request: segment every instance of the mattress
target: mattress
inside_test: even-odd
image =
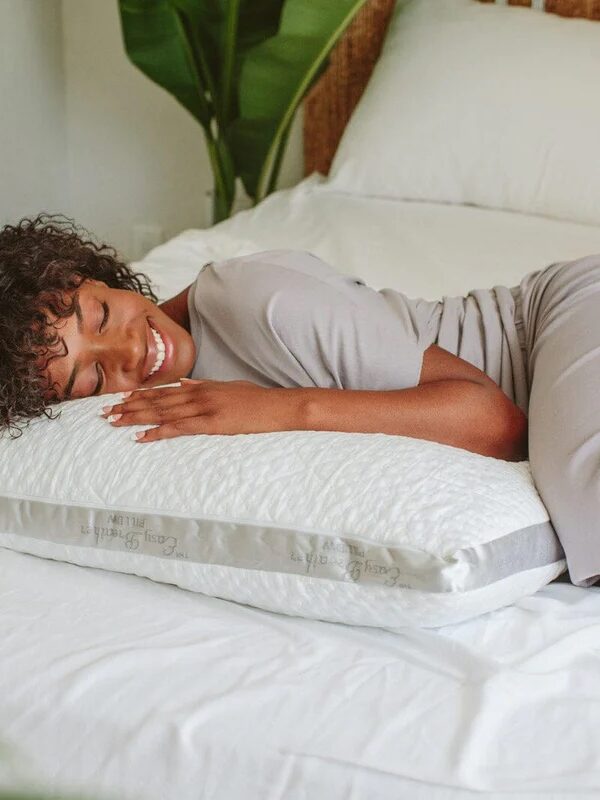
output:
[[[514,605],[456,625],[396,633],[288,617],[197,594],[142,578],[51,561],[0,548],[0,787],[12,788],[25,782],[48,791],[80,791],[86,798],[130,800],[276,800],[422,800],[465,800],[482,791],[489,798],[584,798],[600,792],[600,588],[577,588],[561,578]],[[308,248],[346,272],[358,274],[374,286],[390,285],[423,297],[469,290],[473,277],[481,275],[481,286],[515,283],[526,269],[600,250],[600,229],[504,212],[430,204],[361,199],[325,191],[319,179],[312,178],[292,190],[275,194],[260,206],[207,231],[189,230],[150,253],[136,268],[152,276],[163,300],[190,283],[204,261],[276,246]]]

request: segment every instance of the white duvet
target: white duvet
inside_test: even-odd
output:
[[[395,633],[282,616],[130,576],[61,563],[0,549],[0,739],[11,748],[0,752],[0,786],[13,786],[28,775],[46,790],[80,790],[90,797],[124,800],[364,800],[466,800],[473,797],[558,800],[595,797],[600,791],[600,590],[557,581],[513,605],[460,624]],[[209,231],[190,231],[152,252],[142,266],[163,288],[163,298],[191,283],[203,260],[282,244],[310,249],[348,272],[355,271],[376,286],[396,286],[416,296],[468,291],[476,274],[482,287],[498,282],[512,285],[527,268],[600,250],[600,229],[501,212],[326,195],[308,181],[295,190],[273,196],[260,208]]]

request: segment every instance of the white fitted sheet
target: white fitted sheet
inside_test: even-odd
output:
[[[48,791],[81,790],[91,797],[125,800],[238,800],[400,800],[466,800],[482,790],[487,798],[584,798],[600,792],[600,588],[581,589],[559,580],[512,606],[454,626],[394,633],[281,616],[131,576],[57,562],[0,549],[0,743],[12,748],[0,756],[0,787],[11,787],[27,777]],[[516,282],[524,271],[553,261],[600,251],[600,229],[514,214],[420,203],[364,200],[319,192],[317,178],[271,197],[263,206],[208,231],[186,231],[135,265],[156,279],[165,298],[189,284],[204,260],[275,246],[305,247],[376,286],[395,285],[418,296],[467,291],[474,275],[482,275],[481,286]]]

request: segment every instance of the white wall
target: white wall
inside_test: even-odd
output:
[[[0,225],[43,211],[66,214],[118,249],[127,260],[140,255],[134,249],[133,227],[140,224],[160,227],[166,239],[189,227],[202,227],[208,224],[206,193],[213,185],[201,127],[171,96],[144,76],[125,56],[116,0],[0,0],[0,99],[2,114],[0,125]],[[301,119],[295,122],[278,186],[294,185],[303,175]]]
[[[213,185],[201,127],[168,93],[152,82],[127,59],[124,49],[116,0],[62,0],[64,57],[66,81],[66,119],[69,189],[68,212],[100,237],[114,245],[127,258],[135,258],[133,232],[134,225],[147,224],[160,226],[166,239],[189,227],[203,227],[209,223],[205,193]],[[279,186],[290,186],[303,176],[301,124],[299,118],[295,123]]]
[[[0,0],[0,101],[2,110],[0,133],[0,225],[43,211],[58,212],[63,209],[66,198],[65,116],[61,46],[61,0]]]

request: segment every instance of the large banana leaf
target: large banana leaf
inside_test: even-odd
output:
[[[125,48],[131,61],[150,78],[171,93],[203,126],[215,180],[215,221],[228,215],[234,198],[236,176],[240,176],[249,195],[258,201],[274,187],[291,122],[298,105],[323,66],[331,49],[364,0],[118,0]]]
[[[240,116],[232,124],[229,136],[234,157],[247,192],[258,201],[272,190],[291,123],[299,104],[322,69],[334,45],[365,0],[287,0],[284,6],[280,29],[277,35],[254,47],[245,57],[242,65],[239,90]]]
[[[237,115],[237,80],[240,58],[246,50],[273,35],[278,28],[284,0],[154,0],[118,0],[125,49],[131,61],[151,79],[171,93],[197,120],[203,127],[215,181],[215,220],[227,217],[234,199],[236,172],[227,142],[226,132],[232,119]]]

